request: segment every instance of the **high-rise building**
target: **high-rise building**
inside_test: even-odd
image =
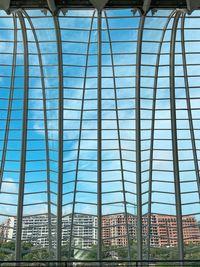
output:
[[[127,246],[128,244],[127,224],[128,224],[129,234],[129,240],[136,240],[137,236],[137,217],[134,215],[128,214],[128,217],[124,214],[117,214],[115,215],[109,215],[103,217],[103,230],[102,235],[104,244],[108,246]],[[142,224],[143,228],[143,234],[145,238],[142,242],[146,243],[148,239],[148,233],[150,237],[150,245],[154,247],[171,246],[177,246],[178,242],[177,237],[177,223],[176,216],[156,214],[151,214],[151,226],[149,234],[147,226],[148,222],[148,216],[143,216]],[[186,244],[200,244],[200,231],[198,223],[194,216],[183,216],[182,220],[183,224],[184,242]]]
[[[73,247],[82,248],[89,248],[96,244],[97,234],[97,220],[95,216],[82,214],[75,214],[73,220],[73,229],[71,229],[71,225],[72,215],[68,215],[64,217],[62,225],[63,230],[62,233],[62,246],[69,245],[70,235],[73,235],[72,242]],[[35,216],[27,216],[23,218],[22,242],[31,242],[35,246],[43,247],[47,247],[49,244],[48,227],[49,227],[47,215],[39,215]],[[2,236],[2,240],[6,241],[11,240],[15,240],[16,236],[16,218],[12,217],[3,223],[0,227],[0,235]],[[51,231],[52,244],[55,248],[56,244],[55,240],[56,236],[56,220],[55,216],[52,216],[51,221]]]
[[[115,214],[102,217],[102,238],[104,246],[115,247],[124,247],[128,246],[128,242],[132,242],[136,241],[137,233],[137,216],[130,214],[127,217],[123,212],[122,214]],[[70,245],[75,249],[88,249],[97,244],[97,219],[95,216],[82,214],[75,214],[73,221],[74,225],[72,230],[71,225],[72,215],[65,216],[62,226],[63,227],[62,246],[69,245],[71,234],[73,237]],[[174,247],[178,245],[177,236],[177,224],[176,217],[171,215],[151,214],[151,226],[150,233],[148,232],[147,223],[148,217],[143,215],[143,235],[147,238],[143,240],[144,245],[148,239],[147,236],[151,236],[149,241],[151,247]],[[48,247],[49,243],[48,230],[48,219],[47,215],[39,215],[37,216],[28,216],[24,218],[23,223],[22,238],[23,242],[30,242],[37,247]],[[184,244],[191,244],[195,245],[200,244],[200,228],[194,216],[186,216],[182,217],[184,233]],[[0,225],[0,235],[1,241],[15,240],[16,236],[16,218],[12,217]],[[52,216],[51,226],[52,232],[52,244],[55,249],[56,246],[55,238],[56,232],[56,220],[55,216]],[[129,229],[127,234],[127,224]]]
[[[156,229],[156,234],[155,236],[155,229],[154,233],[152,230],[152,235],[151,239],[153,243],[154,239],[158,242],[158,246],[177,246],[178,242],[177,237],[177,223],[176,216],[158,215],[156,214],[152,215],[154,221],[152,224],[152,228]],[[184,216],[182,217],[183,229],[183,233],[184,243],[187,244],[200,244],[200,231],[198,223],[194,216]]]

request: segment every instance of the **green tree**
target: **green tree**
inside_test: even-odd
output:
[[[33,250],[27,253],[23,256],[23,260],[28,260],[32,261],[37,260],[47,260],[49,259],[49,255],[48,251],[44,248],[38,248],[37,250]]]

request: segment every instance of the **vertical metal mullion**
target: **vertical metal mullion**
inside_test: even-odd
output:
[[[98,30],[97,28],[98,34],[98,87],[97,98],[98,96],[97,105],[97,150],[98,148],[97,155],[97,213],[98,223],[97,221],[98,229],[98,237],[97,235],[98,245],[97,258],[100,262],[102,259],[102,115],[101,111],[102,107],[102,91],[101,93],[102,87],[102,31],[102,12],[101,10],[97,10],[98,18]]]
[[[114,89],[115,100],[116,116],[117,127],[118,141],[119,148],[120,162],[120,166],[122,178],[122,182],[123,198],[124,203],[125,219],[127,232],[128,248],[128,259],[131,260],[131,246],[129,232],[128,216],[126,202],[126,195],[125,190],[126,192],[124,177],[123,164],[123,160],[121,144],[120,128],[119,121],[118,108],[116,84],[115,73],[114,61],[113,54],[112,43],[109,25],[107,15],[105,10],[105,15],[106,23],[108,34],[109,43],[111,56],[111,61],[113,77]]]
[[[74,191],[74,195],[73,200],[71,225],[70,229],[69,242],[69,253],[68,258],[72,257],[71,256],[72,237],[73,233],[74,215],[75,209],[76,195],[78,179],[79,160],[80,158],[80,147],[81,143],[82,127],[83,119],[84,103],[86,87],[86,80],[88,68],[89,52],[90,45],[91,39],[92,30],[95,12],[94,10],[93,15],[91,21],[89,34],[87,48],[86,57],[86,61],[84,77],[83,91],[81,108],[80,123],[80,128],[78,142],[78,152],[76,166],[75,182]]]
[[[62,238],[62,210],[63,188],[63,127],[63,75],[63,66],[62,49],[61,38],[61,34],[58,17],[54,16],[53,18],[55,27],[57,44],[58,62],[59,87],[59,106],[58,117],[59,115],[58,122],[58,189],[57,210],[57,261],[61,260]]]
[[[15,14],[13,14],[14,35],[13,53],[12,66],[11,78],[10,89],[8,106],[8,110],[7,114],[5,131],[3,148],[2,153],[0,168],[0,192],[1,190],[3,177],[5,165],[6,156],[7,152],[8,140],[9,136],[10,122],[12,108],[14,91],[14,83],[15,79],[16,63],[17,45],[17,23]]]
[[[19,183],[18,204],[17,208],[16,229],[16,241],[15,254],[16,260],[20,260],[21,256],[21,241],[22,233],[23,213],[24,193],[24,189],[26,170],[26,155],[27,137],[28,115],[28,98],[29,80],[28,78],[29,74],[28,47],[28,43],[26,27],[23,15],[19,10],[16,15],[18,15],[22,31],[23,44],[24,48],[24,94],[23,113],[22,134],[21,155],[20,172]]]
[[[158,51],[154,79],[154,84],[153,89],[154,87],[153,96],[152,110],[151,127],[151,137],[150,152],[149,179],[149,184],[148,203],[148,221],[147,225],[148,229],[147,246],[147,255],[149,260],[150,255],[150,251],[151,231],[151,220],[152,194],[152,190],[153,170],[153,162],[154,142],[155,124],[156,104],[157,90],[158,78],[159,66],[160,62],[161,52],[163,42],[167,28],[171,19],[175,12],[173,11],[168,18],[166,23],[163,29],[163,32],[161,37],[159,46]]]
[[[199,198],[200,201],[200,179],[198,162],[198,158],[197,154],[195,137],[194,130],[192,115],[190,99],[190,91],[187,68],[186,52],[185,45],[185,33],[184,35],[185,18],[186,14],[183,14],[181,20],[181,37],[182,55],[183,65],[184,77],[185,85],[186,99],[189,122],[189,125],[191,138],[193,155],[194,159],[195,170],[197,183]]]
[[[46,101],[45,84],[44,77],[43,64],[42,60],[41,51],[39,43],[36,32],[30,17],[29,16],[26,11],[23,10],[23,12],[29,23],[31,27],[31,28],[36,44],[38,55],[39,64],[41,76],[42,94],[43,99],[44,117],[45,138],[46,154],[46,158],[47,178],[47,193],[48,213],[48,228],[49,248],[49,255],[51,255],[52,251],[52,234],[51,223],[52,219],[51,215],[51,211],[50,188],[50,166],[49,153],[48,134],[47,114],[46,107]]]
[[[136,133],[136,180],[137,202],[137,258],[138,260],[142,260],[143,256],[142,250],[143,246],[142,241],[142,186],[141,181],[142,183],[141,174],[141,119],[140,100],[141,96],[140,96],[141,74],[141,60],[142,46],[143,32],[145,19],[145,15],[140,16],[140,24],[138,30],[137,44],[136,65],[136,85],[135,89],[136,113],[135,123]]]
[[[176,113],[176,107],[175,86],[175,54],[176,36],[177,28],[180,16],[180,12],[177,12],[175,16],[172,28],[171,40],[170,45],[170,99],[171,117],[172,139],[173,161],[174,172],[175,194],[176,202],[176,206],[177,228],[177,236],[179,256],[179,260],[183,260],[184,258],[183,232],[182,221],[181,195],[180,181],[179,170],[179,160],[178,151],[177,134]]]

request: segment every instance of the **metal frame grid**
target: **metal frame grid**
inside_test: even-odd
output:
[[[81,244],[89,242],[96,250],[95,258],[100,261],[124,249],[122,259],[133,260],[151,259],[152,248],[151,241],[159,237],[152,232],[155,224],[152,220],[152,215],[174,216],[176,223],[164,227],[175,233],[172,237],[168,235],[161,238],[174,242],[177,259],[183,260],[188,239],[200,240],[199,232],[189,238],[184,232],[192,226],[183,224],[183,218],[192,217],[197,228],[200,219],[199,199],[200,193],[199,170],[199,128],[200,114],[199,71],[200,43],[199,10],[188,16],[185,10],[160,10],[154,13],[141,14],[140,10],[70,10],[65,14],[53,17],[49,12],[45,15],[38,10],[31,11],[20,9],[7,16],[1,12],[0,25],[0,65],[1,69],[0,86],[0,146],[1,150],[0,185],[0,209],[1,221],[11,217],[15,218],[15,224],[6,228],[15,232],[15,260],[22,259],[23,243],[27,241],[35,242],[37,248],[37,240],[46,239],[50,259],[73,259],[72,251],[82,258],[92,249]],[[45,218],[45,223],[26,225],[27,217],[35,217]],[[46,232],[32,236],[24,235],[27,229],[36,232],[47,224]],[[119,221],[111,222],[111,216],[125,216]],[[105,232],[114,232],[116,227],[123,232],[106,236]],[[123,247],[117,245],[116,239],[124,239]],[[134,224],[130,218],[131,213],[135,219]],[[133,243],[137,245],[137,250],[133,250]],[[106,247],[106,242],[114,245]],[[8,234],[6,240],[12,239]],[[93,235],[89,234],[92,228]]]

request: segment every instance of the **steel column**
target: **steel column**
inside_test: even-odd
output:
[[[158,80],[159,66],[162,46],[166,31],[170,21],[173,16],[175,12],[174,10],[170,15],[163,29],[163,32],[160,41],[157,58],[156,63],[154,82],[153,101],[152,105],[151,132],[150,154],[149,174],[149,184],[148,203],[148,224],[147,222],[148,228],[147,247],[147,254],[149,260],[150,255],[150,251],[151,231],[151,220],[152,200],[152,190],[153,170],[153,163],[154,145],[154,141],[155,125],[156,105],[157,90]]]
[[[29,73],[28,52],[28,41],[26,27],[23,15],[19,10],[17,13],[21,25],[23,42],[24,50],[24,94],[23,111],[22,134],[21,155],[20,173],[19,182],[18,203],[17,209],[16,228],[16,237],[15,256],[16,260],[20,260],[21,258],[21,243],[22,232],[23,214],[24,194],[24,190],[26,171],[26,156],[27,138],[28,116],[28,100],[29,78],[28,80]]]
[[[175,191],[176,205],[177,227],[177,237],[178,245],[179,259],[182,260],[184,259],[184,252],[183,235],[182,218],[181,197],[180,179],[179,170],[179,165],[178,144],[177,134],[176,113],[176,107],[175,86],[175,56],[176,36],[177,28],[181,12],[177,12],[175,16],[172,28],[172,30],[170,48],[170,98],[171,118],[172,140],[173,159],[174,177]]]
[[[55,27],[57,44],[58,62],[59,87],[59,97],[58,126],[58,188],[57,209],[57,252],[56,257],[57,255],[57,260],[61,260],[62,238],[62,211],[63,189],[63,117],[64,115],[63,106],[63,63],[62,52],[61,35],[58,17],[54,15],[54,23]]]
[[[97,120],[98,118],[97,125],[97,150],[98,148],[97,155],[97,212],[98,224],[97,222],[98,228],[98,234],[97,238],[98,240],[98,244],[97,259],[100,261],[102,258],[102,110],[101,112],[102,106],[102,91],[101,93],[102,87],[102,31],[102,12],[101,10],[97,10],[98,18],[98,86],[97,91],[98,89],[97,95],[98,99],[97,104]]]
[[[136,77],[135,98],[136,103],[135,112],[135,117],[136,139],[136,180],[137,202],[137,258],[138,260],[142,260],[143,256],[142,251],[143,246],[142,241],[142,193],[141,164],[141,117],[140,98],[141,72],[141,66],[142,46],[143,32],[145,20],[145,16],[143,14],[140,19],[140,23],[138,31],[138,39],[137,37],[138,42],[137,46],[136,63]]]

